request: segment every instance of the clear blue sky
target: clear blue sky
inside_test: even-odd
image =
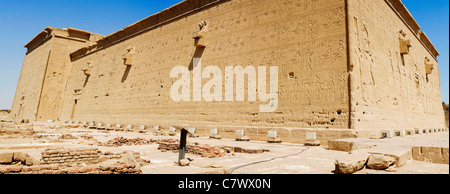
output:
[[[182,0],[64,0],[0,0],[0,109],[10,109],[11,107],[26,50],[23,46],[47,26],[62,28],[71,27],[89,31],[105,35],[112,33],[137,21],[171,6]],[[402,0],[406,6],[441,54],[438,59],[441,76],[443,102],[449,103],[449,0]]]

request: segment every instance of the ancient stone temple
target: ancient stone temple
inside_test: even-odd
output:
[[[438,52],[409,12],[400,0],[185,0],[159,13],[150,16],[112,34],[105,36],[71,28],[65,29],[46,28],[25,46],[27,50],[11,113],[17,118],[33,121],[59,120],[90,121],[114,124],[160,126],[163,130],[175,125],[183,125],[194,128],[199,135],[209,136],[210,129],[217,128],[222,137],[234,137],[236,130],[245,129],[245,135],[252,139],[266,139],[269,131],[277,131],[277,136],[284,141],[301,142],[305,140],[305,132],[317,132],[317,139],[324,140],[334,138],[380,136],[382,130],[425,128],[445,128],[441,97],[439,68],[437,58]]]

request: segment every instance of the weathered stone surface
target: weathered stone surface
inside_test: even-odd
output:
[[[383,170],[388,168],[396,162],[396,159],[393,157],[380,154],[373,154],[369,156],[367,163],[367,167],[377,170]]]
[[[13,159],[13,155],[15,155],[11,152],[7,153],[0,153],[0,164],[7,164],[12,163]]]
[[[418,146],[417,146],[412,148],[412,156],[414,160],[423,161],[441,164],[449,164],[449,148],[441,147]]]
[[[28,154],[21,152],[14,152],[14,155],[13,160],[15,161],[19,161],[23,163],[21,164],[25,164],[27,159],[28,158],[29,158]]]
[[[335,173],[338,174],[352,174],[362,169],[365,165],[368,159],[369,155],[368,153],[360,152],[355,152],[355,153],[340,157],[335,160]]]

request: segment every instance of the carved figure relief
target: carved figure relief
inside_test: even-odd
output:
[[[359,57],[361,80],[361,87],[362,97],[365,103],[376,103],[377,99],[375,88],[375,81],[373,73],[374,60],[373,53],[371,46],[370,35],[366,25],[364,23],[361,28],[361,33],[358,33],[359,53],[358,52]]]

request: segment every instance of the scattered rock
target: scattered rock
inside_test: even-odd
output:
[[[13,159],[13,155],[15,154],[11,153],[0,153],[0,164],[8,164],[12,163]]]
[[[364,168],[365,165],[368,159],[369,155],[370,154],[362,152],[358,152],[356,153],[351,154],[341,157],[337,158],[335,161],[335,174],[352,174]]]
[[[179,163],[180,166],[189,166],[190,162],[188,159],[182,159],[184,160],[180,160]]]
[[[388,168],[396,162],[396,159],[393,157],[380,154],[373,154],[369,156],[367,164],[367,167],[371,169],[380,170],[384,170]]]

